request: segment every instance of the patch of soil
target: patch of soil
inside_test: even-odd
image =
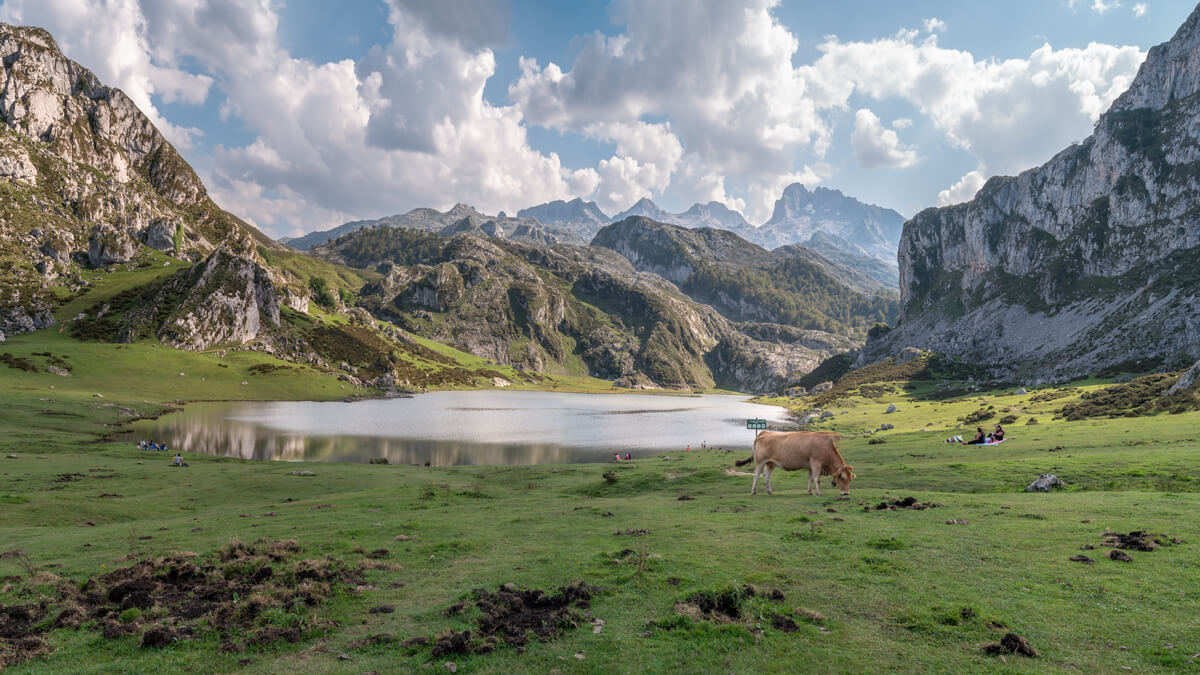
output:
[[[796,632],[800,629],[799,625],[791,618],[777,613],[772,615],[772,623],[773,627],[783,632],[788,633]]]
[[[1074,562],[1078,562],[1088,564],[1093,564],[1095,561],[1089,557],[1084,555],[1076,555],[1070,557],[1069,560]]]
[[[355,650],[385,644],[391,644],[396,642],[396,637],[389,633],[380,633],[382,634],[371,635],[363,638],[357,639],[349,643],[348,649]]]
[[[685,598],[684,602],[676,605],[676,612],[687,615],[691,613],[688,607],[681,608],[679,604],[688,605],[697,609],[702,618],[721,623],[729,622],[741,617],[742,606],[747,599],[755,596],[757,592],[753,586],[748,585],[737,587],[731,587],[718,591],[704,591],[695,593]]]
[[[695,500],[696,498],[692,496],[688,495],[684,494],[686,495],[682,495],[677,498],[678,501],[688,501]]]
[[[86,477],[85,475],[80,473],[64,473],[55,477],[51,482],[56,483],[65,483],[78,481]]]
[[[546,642],[555,639],[568,630],[576,628],[586,620],[575,610],[589,609],[591,599],[602,589],[579,581],[559,588],[557,594],[548,594],[542,590],[521,589],[512,584],[504,584],[495,593],[480,589],[474,592],[474,606],[483,614],[475,620],[475,630],[449,631],[435,638],[432,653],[434,657],[464,653],[489,653],[502,644],[512,647],[523,647],[531,637]]]
[[[351,566],[337,559],[293,560],[302,549],[295,540],[259,540],[250,546],[235,540],[205,558],[186,552],[145,559],[85,580],[81,585],[65,582],[58,584],[58,607],[38,606],[0,607],[0,667],[44,652],[28,640],[43,630],[92,624],[107,640],[139,633],[141,647],[160,648],[192,638],[194,633],[215,631],[223,637],[222,649],[241,652],[246,646],[229,635],[248,635],[250,644],[266,644],[280,640],[299,642],[308,632],[329,627],[331,622],[317,618],[311,609],[324,603],[338,588],[352,588],[365,582],[362,565]],[[154,607],[156,611],[129,619],[123,612]],[[286,613],[287,627],[276,626],[281,611]],[[42,620],[55,615],[53,621]]]
[[[0,606],[0,670],[24,661],[49,653],[49,647],[39,635],[47,629],[39,625],[48,612],[43,604],[27,604],[23,605]]]
[[[1108,556],[1111,560],[1123,562],[1132,562],[1133,558],[1123,551],[1118,549],[1114,549],[1110,551]]]
[[[1132,531],[1126,534],[1117,532],[1109,532],[1105,531],[1100,544],[1120,549],[1144,551],[1149,552],[1161,546],[1183,543],[1179,540],[1162,534],[1155,534],[1142,531]]]
[[[647,529],[627,529],[623,531],[618,531],[614,532],[614,535],[643,536],[648,535],[651,531]]]
[[[1000,642],[987,643],[982,645],[982,649],[989,654],[995,655],[1012,654],[1019,654],[1027,657],[1034,658],[1039,656],[1038,652],[1030,646],[1026,639],[1014,633],[1010,632],[1004,635]]]
[[[874,506],[865,506],[864,510],[869,511],[874,510],[878,511],[883,510],[901,510],[905,509],[914,510],[923,510],[929,508],[935,508],[940,505],[933,503],[923,503],[911,496],[898,499],[885,500]]]

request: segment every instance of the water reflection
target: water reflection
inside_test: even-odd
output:
[[[167,443],[172,451],[199,452],[250,459],[366,462],[374,458],[385,458],[391,463],[450,465],[507,465],[606,461],[616,452],[642,456],[707,444],[711,447],[747,450],[754,435],[745,429],[746,417],[759,417],[780,423],[786,416],[782,409],[751,404],[735,396],[668,397],[610,394],[601,395],[485,391],[481,392],[440,392],[404,399],[352,402],[250,402],[190,404],[183,411],[138,423],[122,437],[132,442],[143,439]]]

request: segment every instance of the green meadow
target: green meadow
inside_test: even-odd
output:
[[[750,450],[700,451],[619,463],[557,466],[445,467],[251,462],[189,454],[187,468],[171,468],[166,457],[102,439],[116,424],[193,399],[339,398],[347,393],[333,376],[305,370],[252,369],[271,358],[255,352],[192,354],[146,344],[119,345],[76,342],[51,331],[11,339],[0,350],[36,366],[36,372],[0,365],[0,605],[28,607],[40,645],[0,640],[0,655],[32,648],[11,672],[391,672],[454,668],[462,672],[936,671],[994,670],[1177,671],[1199,668],[1200,532],[1197,456],[1200,412],[1068,421],[1056,418],[1062,406],[1106,385],[1098,380],[1063,389],[965,392],[939,401],[932,383],[896,382],[845,391],[824,406],[835,415],[820,424],[848,436],[839,446],[858,476],[846,501],[824,480],[824,497],[806,495],[804,475],[776,472],[774,496],[749,496],[750,474],[732,466]],[[128,567],[165,579],[185,560],[196,562],[210,589],[254,572],[210,614],[183,620],[165,603],[98,611],[85,594]],[[589,585],[591,597],[556,614],[553,635],[491,638],[483,606],[502,585],[554,592],[577,581]],[[993,448],[945,444],[944,438],[1008,418],[1009,441]],[[1111,561],[1104,534],[1146,531],[1161,542],[1152,551],[1128,550],[1131,562]],[[1026,639],[1039,656],[989,655],[983,647],[1012,632]],[[1022,487],[1046,471],[1067,483],[1054,493],[1025,493]],[[318,582],[303,581],[320,565],[349,572]],[[73,365],[70,378],[44,373],[52,357]],[[930,508],[876,509],[907,496]],[[162,646],[141,646],[164,625],[174,631]],[[298,603],[295,592],[319,585],[312,602]],[[270,558],[274,541],[291,552]],[[59,616],[83,608],[76,622]]]

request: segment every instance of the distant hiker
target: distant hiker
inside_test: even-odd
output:
[[[965,444],[984,444],[988,441],[985,434],[981,427],[977,427],[977,433],[975,437],[970,441]]]
[[[177,453],[173,459],[173,466],[183,466],[183,461],[181,455]]]
[[[706,440],[704,441],[702,441],[702,450],[705,449],[707,449],[707,444]]]
[[[988,439],[992,442],[998,442],[1004,440],[1005,433],[1001,425],[997,424],[993,433],[989,435]]]
[[[613,461],[620,461],[621,457],[619,453],[614,453],[612,460]]]
[[[690,451],[690,444],[686,446],[685,451]]]
[[[626,460],[631,460],[631,453],[629,453],[627,452],[624,458]]]

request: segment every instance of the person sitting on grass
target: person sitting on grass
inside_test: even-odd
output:
[[[1001,425],[997,424],[994,431],[988,436],[988,440],[992,442],[999,442],[1003,440],[1005,433]]]
[[[977,433],[975,437],[970,441],[965,444],[985,444],[987,440],[986,436],[981,427],[977,427]]]
[[[184,462],[181,455],[177,453],[173,459],[172,466],[179,467],[186,467],[190,465],[188,463]]]

